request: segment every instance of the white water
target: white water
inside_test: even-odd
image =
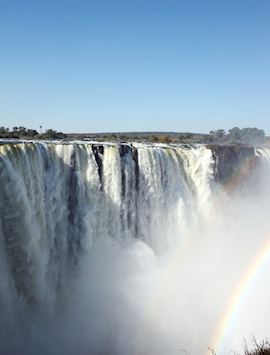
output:
[[[147,354],[178,354],[182,348],[192,354],[203,354],[212,343],[212,336],[229,299],[247,266],[269,234],[270,228],[267,208],[269,200],[269,151],[257,149],[256,154],[263,163],[255,172],[258,185],[250,194],[237,185],[232,192],[214,181],[214,158],[211,150],[203,146],[192,147],[178,146],[173,147],[140,145],[135,147],[79,143],[73,144],[36,143],[0,144],[0,353],[13,355],[110,354],[128,355]],[[264,277],[250,306],[260,298],[262,306],[249,313],[248,322],[240,319],[225,347],[226,352],[240,345],[244,336],[268,337],[269,320],[260,321],[262,315],[270,311],[270,305],[266,300],[270,293]]]

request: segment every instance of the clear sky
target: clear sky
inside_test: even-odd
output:
[[[207,132],[212,129],[222,128],[227,129],[234,126],[263,128],[269,135],[270,131],[270,0],[264,0],[127,0],[123,1],[113,0],[82,1],[78,0],[0,0],[0,125],[9,126],[20,125],[37,129],[41,124],[44,128],[51,128],[67,132],[135,131],[182,131]]]

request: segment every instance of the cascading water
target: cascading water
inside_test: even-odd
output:
[[[23,142],[19,143],[5,143],[0,146],[0,268],[1,272],[0,289],[0,353],[12,355],[57,354],[124,354],[177,354],[179,350],[172,341],[163,348],[158,342],[154,345],[140,346],[129,340],[142,326],[146,306],[157,288],[162,267],[171,250],[185,250],[192,235],[201,235],[209,223],[218,220],[217,201],[222,182],[217,180],[217,160],[213,150],[205,146],[175,146],[138,144],[88,143],[69,143]],[[269,151],[258,148],[254,155],[268,167],[269,163]],[[185,291],[177,292],[178,297],[188,297]],[[136,339],[146,342],[145,337],[140,335]],[[118,314],[126,311],[125,317]]]

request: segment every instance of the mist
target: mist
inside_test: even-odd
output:
[[[191,234],[189,239],[158,255],[143,243],[139,241],[124,245],[109,243],[99,245],[84,261],[83,274],[74,285],[70,295],[68,310],[73,309],[74,313],[69,314],[70,325],[63,335],[68,334],[71,343],[68,348],[73,355],[78,348],[84,354],[178,354],[185,351],[191,354],[210,354],[207,348],[214,346],[214,336],[234,292],[255,257],[269,237],[270,226],[267,209],[269,200],[258,196],[250,199],[237,196],[225,201],[230,205],[220,207],[212,221],[203,227],[203,232]],[[268,317],[270,289],[268,270],[264,270],[243,301],[239,313],[233,323],[225,342],[222,346],[221,353],[226,355],[231,350],[243,350],[244,340],[250,345],[254,337],[259,341],[269,337],[270,321]]]
[[[225,334],[217,334],[235,291],[258,254],[270,238],[270,223],[268,206],[270,201],[269,175],[269,162],[265,159],[264,166],[251,172],[248,181],[240,181],[231,188],[218,184],[199,206],[199,217],[186,227],[185,232],[177,234],[178,227],[162,223],[155,236],[157,241],[169,236],[170,242],[160,247],[152,247],[148,241],[134,238],[128,234],[121,238],[108,238],[101,236],[86,246],[77,265],[65,274],[57,299],[47,290],[49,295],[41,306],[30,305],[21,297],[14,296],[16,292],[8,277],[3,277],[0,284],[1,298],[0,349],[4,354],[79,355],[102,354],[123,355],[210,354],[208,347],[216,349],[218,354],[227,354],[232,350],[242,350],[245,339],[249,345],[254,337],[259,341],[269,337],[270,321],[268,316],[270,291],[269,274],[270,263],[260,272],[244,297],[240,297],[238,310]],[[6,275],[6,257],[3,252],[0,258],[2,274]],[[5,294],[14,295],[5,299]]]

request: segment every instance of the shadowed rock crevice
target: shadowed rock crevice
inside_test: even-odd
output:
[[[104,146],[102,145],[97,145],[93,144],[92,146],[92,150],[98,167],[98,171],[100,182],[101,189],[103,189],[103,160],[102,160],[104,153]]]
[[[213,154],[214,162],[214,177],[216,181],[225,184],[229,179],[236,178],[243,179],[249,175],[259,162],[258,158],[255,154],[255,149],[252,147],[246,147],[234,145],[229,146],[215,145],[208,145],[207,147],[212,150]]]

